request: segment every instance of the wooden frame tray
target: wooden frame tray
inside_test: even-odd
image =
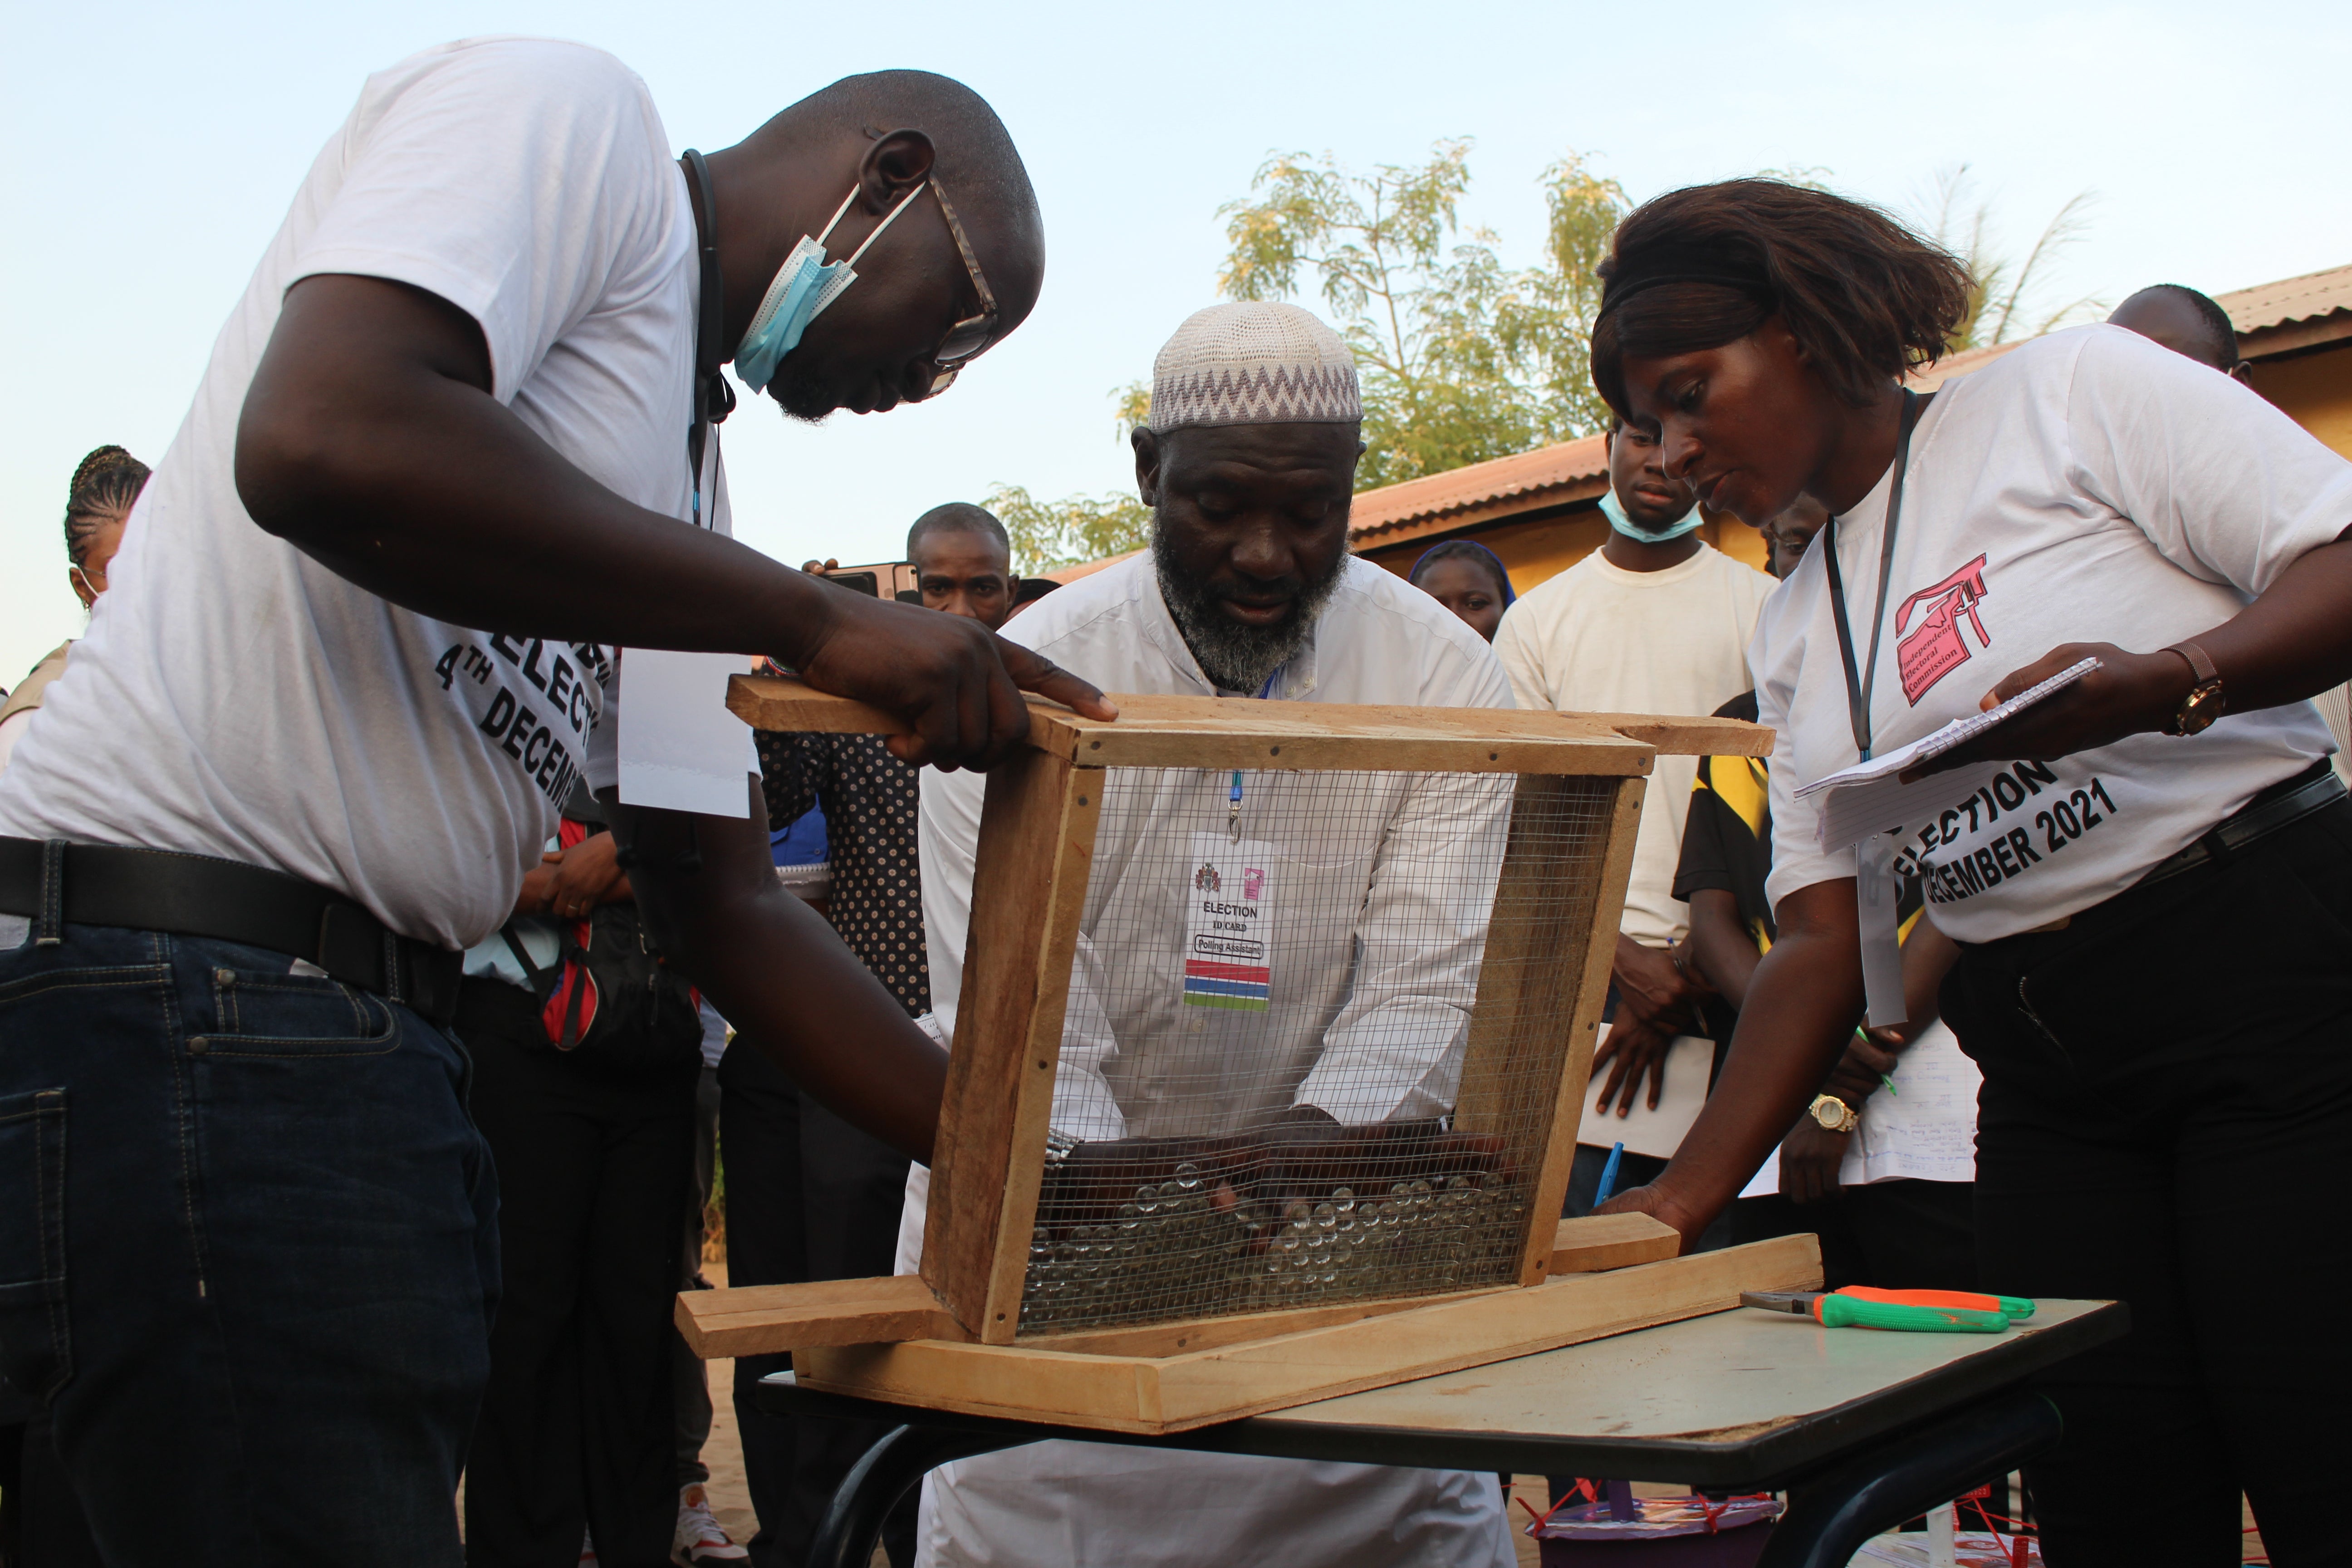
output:
[[[1657,751],[1764,755],[1770,731],[1725,720],[1381,707],[1113,694],[1121,719],[1097,722],[1034,700],[1028,748],[988,774],[971,904],[991,913],[970,931],[964,990],[940,1124],[920,1276],[682,1295],[677,1321],[703,1356],[789,1350],[810,1385],[953,1409],[1024,1413],[1118,1431],[1168,1431],[1544,1349],[1734,1305],[1739,1291],[1818,1283],[1818,1255],[1810,1238],[1675,1259],[1674,1233],[1638,1215],[1558,1223],[1617,930],[1645,780]],[[1517,774],[1507,854],[1484,945],[1451,1127],[1475,1133],[1522,1125],[1525,1183],[1501,1253],[1479,1278],[1506,1277],[1478,1290],[1307,1300],[1286,1310],[1021,1334],[1021,1317],[1070,978],[1108,773],[1111,768]],[[787,679],[737,676],[730,709],[760,729],[842,733],[892,732],[891,716]],[[1538,830],[1565,810],[1596,825],[1584,840]]]

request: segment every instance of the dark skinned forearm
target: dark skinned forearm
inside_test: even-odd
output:
[[[2352,678],[2352,542],[2341,537],[2296,559],[2270,588],[2230,620],[2189,637],[2210,656],[2222,683],[2227,713],[2242,713],[2305,700]],[[2196,679],[2186,657],[2171,651],[2124,649],[2109,644],[2073,643],[2059,646],[2000,680],[1979,702],[1988,709],[2089,656],[2103,665],[2073,686],[1904,777],[1988,761],[2058,758],[2168,727]]]
[[[1028,733],[1023,688],[1101,720],[1117,716],[1091,685],[970,620],[845,592],[703,529],[627,502],[564,458],[492,397],[488,353],[475,321],[434,294],[379,279],[331,275],[308,278],[289,290],[242,409],[235,454],[238,493],[257,523],[361,587],[420,614],[508,634],[646,647],[782,656],[819,689],[875,702],[904,723],[887,743],[902,761],[987,769]]]
[[[823,918],[782,888],[772,872],[764,808],[754,779],[749,819],[720,818],[622,806],[610,789],[601,795],[615,834],[630,850],[630,874],[653,941],[664,954],[699,986],[745,1040],[769,1057],[801,1089],[853,1124],[925,1164],[931,1161],[948,1058],[848,950]]]
[[[553,639],[797,658],[827,620],[829,586],[728,539],[627,501],[573,466],[493,396],[488,351],[474,320],[434,294],[383,279],[330,275],[308,278],[290,289],[246,401],[235,454],[239,491],[255,521],[353,583],[412,611],[462,625]],[[682,477],[686,458],[682,427],[676,455]]]
[[[2304,700],[2352,679],[2352,542],[2339,540],[2311,551],[2294,562],[2272,586],[2230,621],[2192,639],[2208,652],[2224,681],[2230,711],[2247,711]]]
[[[1731,1200],[1785,1135],[1840,1056],[1864,1007],[1853,881],[1844,879],[1811,885],[1787,896],[1777,906],[1779,938],[1756,970],[1724,1069],[1695,1124],[1664,1173],[1649,1186],[1625,1194],[1608,1208],[1644,1208],[1694,1239]]]
[[[1738,917],[1737,900],[1729,891],[1715,889],[1695,889],[1689,902],[1691,912],[1686,943],[1689,963],[1723,998],[1735,1012],[1742,1007],[1761,955]]]

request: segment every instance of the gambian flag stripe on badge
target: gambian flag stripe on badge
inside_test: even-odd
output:
[[[1264,966],[1251,966],[1196,960],[1187,962],[1183,1000],[1189,1005],[1243,1010],[1268,1010],[1270,1004],[1270,969]]]

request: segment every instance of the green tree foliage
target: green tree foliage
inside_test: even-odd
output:
[[[1005,526],[1011,547],[1012,566],[1016,574],[1030,574],[1139,550],[1150,542],[1151,511],[1135,494],[1115,491],[1098,497],[1073,496],[1055,500],[1039,500],[1025,487],[997,483],[981,503]],[[1150,385],[1139,380],[1112,393],[1118,441],[1124,447],[1133,429],[1149,419]]]
[[[1535,268],[1515,271],[1501,265],[1491,231],[1460,229],[1456,209],[1470,183],[1468,139],[1438,142],[1425,164],[1352,172],[1328,155],[1275,154],[1256,173],[1250,197],[1223,206],[1231,250],[1217,281],[1223,295],[1235,300],[1285,300],[1309,281],[1357,356],[1364,391],[1366,456],[1357,476],[1360,488],[1374,488],[1517,452],[1598,428],[1607,416],[1590,383],[1587,345],[1600,289],[1595,271],[1628,205],[1622,189],[1570,153],[1542,176],[1549,218],[1544,257]]]
[[[2041,335],[2080,317],[2104,310],[2104,301],[2086,296],[2050,308],[2042,288],[2049,263],[2088,231],[2088,210],[2096,198],[2089,190],[2078,193],[2061,207],[2021,260],[2002,251],[1993,233],[1990,203],[1974,200],[1969,165],[1960,163],[1938,174],[1929,204],[1933,213],[1932,237],[1961,258],[1972,279],[1968,314],[1950,348],[1955,352]]]
[[[1055,500],[1039,500],[1025,487],[1000,484],[992,488],[982,504],[1004,524],[1011,542],[1014,573],[1028,574],[1137,551],[1150,542],[1151,512],[1135,495],[1114,491],[1100,497],[1073,496]]]

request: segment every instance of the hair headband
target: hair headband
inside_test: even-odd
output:
[[[1720,254],[1674,248],[1656,249],[1640,258],[1640,263],[1658,268],[1648,271],[1643,264],[1627,270],[1616,270],[1604,281],[1603,297],[1595,319],[1605,317],[1635,295],[1661,286],[1684,283],[1700,283],[1770,296],[1774,291],[1768,277],[1759,268],[1723,258]]]

